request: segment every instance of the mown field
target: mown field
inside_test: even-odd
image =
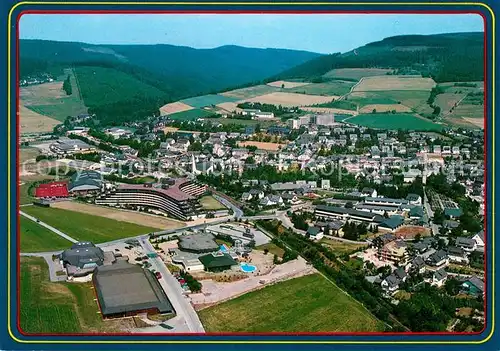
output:
[[[52,208],[48,208],[37,206],[25,206],[23,211],[60,230],[70,236],[80,241],[91,241],[95,243],[99,243],[106,242],[122,238],[131,237],[156,231],[156,228],[129,223],[106,218],[77,212],[67,210]]]
[[[379,331],[383,330],[383,325],[360,304],[318,273],[282,282],[244,295],[218,305],[201,310],[199,316],[207,332],[349,332],[358,332]]]
[[[20,219],[20,248],[21,252],[44,252],[62,250],[69,248],[72,243],[42,226],[29,219],[25,218],[21,214]]]
[[[20,275],[20,327],[24,333],[55,333],[104,332],[115,331],[111,324],[103,321],[96,301],[94,301],[95,295],[91,283],[74,284],[68,283],[50,283],[47,264],[43,258],[27,257],[22,257]]]
[[[349,253],[355,250],[364,248],[367,247],[361,244],[358,244],[346,242],[324,238],[319,241],[325,246],[327,246],[330,250],[339,255],[346,254],[344,253]]]
[[[278,91],[281,91],[281,88],[274,87],[267,85],[258,85],[245,88],[237,89],[221,93],[220,95],[233,98],[240,99],[246,99]]]
[[[392,70],[388,69],[367,68],[345,68],[341,69],[334,69],[330,71],[323,75],[323,76],[327,78],[331,78],[342,79],[342,78],[355,80],[359,80],[364,77],[385,75]]]
[[[169,118],[173,120],[180,120],[182,121],[195,120],[199,118],[202,118],[214,115],[214,113],[212,112],[201,109],[196,108],[190,110],[179,112],[173,113],[169,115]]]
[[[214,210],[225,209],[225,207],[217,200],[212,196],[208,195],[209,196],[204,196],[198,200],[200,203],[205,210]]]
[[[209,94],[209,95],[198,96],[186,99],[180,100],[181,103],[191,106],[195,108],[200,108],[208,106],[215,105],[226,102],[233,102],[239,100],[236,98],[230,97],[222,95]]]
[[[354,83],[355,82],[343,81],[331,81],[323,83],[315,83],[297,87],[291,89],[287,89],[287,91],[292,92],[305,94],[312,95],[325,95],[329,96],[334,95],[338,96],[347,94],[350,90]]]
[[[58,78],[59,81],[26,87],[22,87],[20,91],[21,104],[38,114],[52,118],[63,123],[67,116],[74,116],[88,112],[84,102],[80,97],[79,85],[77,83],[73,69],[64,69],[64,76]],[[62,81],[69,75],[72,88],[72,95],[67,95],[62,89]],[[51,121],[44,121],[44,123],[54,123]],[[21,119],[22,125],[24,123]],[[28,117],[34,117],[26,115]]]
[[[424,90],[417,91],[405,90],[385,90],[383,91],[355,92],[348,95],[348,100],[358,104],[361,108],[368,105],[377,104],[399,104],[412,109],[418,113],[432,113],[433,109],[426,103],[430,95],[430,91]]]
[[[425,78],[409,76],[394,76],[386,75],[388,76],[366,77],[352,90],[355,91],[375,91],[398,90],[423,91],[429,91],[437,84],[430,78]]]
[[[350,123],[371,128],[386,129],[390,129],[395,130],[399,129],[408,130],[441,130],[442,126],[431,121],[411,114],[404,114],[400,113],[392,114],[377,113],[375,114],[360,114],[360,115],[345,119],[344,122]]]

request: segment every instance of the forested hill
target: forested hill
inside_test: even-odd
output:
[[[72,42],[62,42],[39,40],[20,40],[20,77],[43,71],[51,70],[56,66],[98,66],[109,67],[142,76],[142,79],[167,92],[172,99],[198,95],[252,82],[259,81],[319,56],[317,53],[293,50],[248,48],[236,46],[224,46],[212,49],[197,49],[186,47],[167,45],[94,45]]]
[[[333,69],[342,68],[388,68],[398,70],[402,73],[408,72],[417,73],[434,78],[437,82],[456,81],[478,81],[484,79],[484,36],[482,32],[473,32],[431,35],[406,35],[390,37],[377,42],[373,42],[346,53],[336,53],[318,57],[271,77],[270,81],[277,78],[304,78],[308,79],[317,78]]]

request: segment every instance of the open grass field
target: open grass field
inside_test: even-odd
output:
[[[58,229],[72,237],[80,241],[91,241],[95,243],[101,243],[148,233],[158,230],[156,228],[110,219],[94,215],[56,208],[48,208],[36,206],[23,207],[23,211]]]
[[[332,99],[338,96],[326,96],[310,95],[294,93],[282,92],[275,92],[268,94],[259,96],[252,98],[244,100],[250,102],[256,102],[275,105],[280,105],[286,107],[308,106],[318,104],[324,103],[332,101]]]
[[[344,95],[348,93],[355,82],[343,81],[331,81],[323,83],[312,83],[305,86],[301,86],[287,90],[291,92],[306,94],[311,95],[316,95],[337,96]]]
[[[199,201],[202,206],[205,210],[214,210],[225,209],[225,205],[224,207],[218,200],[216,200],[213,196],[209,195],[208,196],[204,196],[199,199]]]
[[[404,105],[400,104],[372,104],[368,105],[365,105],[363,108],[359,109],[359,113],[370,113],[374,110],[379,113],[395,111],[399,113],[403,113],[412,112],[412,110],[408,107]]]
[[[350,243],[326,238],[322,238],[320,242],[325,246],[327,246],[330,250],[339,255],[346,254],[344,253],[349,253],[357,249],[362,249],[366,248],[366,245]]]
[[[272,87],[288,89],[300,87],[305,86],[310,84],[312,83],[302,82],[298,82],[290,81],[278,80],[280,81],[276,81],[268,83],[267,84],[267,85]]]
[[[35,159],[40,153],[39,149],[32,147],[22,147],[20,148],[19,149],[19,160],[20,164],[27,161]]]
[[[315,113],[330,113],[339,114],[354,115],[358,115],[357,111],[338,108],[322,107],[302,107],[301,110],[307,111]],[[338,120],[337,116],[335,116],[335,120],[337,121]]]
[[[226,102],[233,102],[238,100],[237,98],[221,95],[210,94],[208,95],[203,95],[181,100],[179,101],[182,103],[195,108],[200,108],[215,105]]]
[[[202,118],[214,115],[214,113],[212,112],[201,109],[195,108],[196,109],[192,109],[185,111],[174,113],[169,115],[169,118],[173,120],[189,121],[193,121],[199,118]]]
[[[24,182],[23,184],[19,186],[19,199],[20,205],[29,204],[31,204],[35,199],[30,192],[31,184],[31,182]]]
[[[178,101],[179,102],[175,102],[171,103],[165,105],[160,108],[160,111],[162,115],[169,115],[174,113],[181,112],[193,109],[193,107]]]
[[[199,316],[207,332],[346,332],[379,331],[383,329],[383,325],[360,304],[342,291],[335,285],[318,274],[314,274],[278,283],[244,295],[218,305],[201,310]]]
[[[281,258],[282,256],[283,258],[284,250],[282,248],[271,242],[272,243],[269,243],[257,246],[257,247],[254,249],[264,251],[266,248],[269,252],[269,254],[274,255],[276,255]]]
[[[218,95],[240,99],[246,99],[266,94],[278,91],[281,91],[281,89],[267,85],[258,85],[239,89],[237,89],[221,93]]]
[[[462,93],[461,94],[457,93],[444,93],[436,96],[434,104],[440,107],[441,109],[441,114],[443,115],[447,115],[453,112],[453,110],[461,101],[461,100],[465,98],[466,94]]]
[[[79,87],[77,83],[73,69],[65,69],[63,76],[59,77],[57,81],[33,86],[23,87],[20,90],[20,96],[21,104],[38,114],[46,116],[63,123],[67,116],[73,116],[87,112],[84,102],[80,96]],[[72,88],[72,95],[67,95],[62,89],[63,80],[69,75]],[[21,124],[25,123],[21,119]]]
[[[48,266],[43,258],[33,257],[22,257],[20,275],[20,325],[23,332],[28,333],[65,333],[118,332],[118,324],[114,321],[104,321],[99,313],[99,309],[91,283],[74,284],[70,283],[50,283],[48,276]]]
[[[29,108],[23,105],[22,104],[22,100],[19,107],[20,129],[21,134],[35,133],[52,132],[55,126],[61,123],[61,122],[55,119],[41,114],[36,112]]]
[[[238,103],[234,102],[225,102],[217,105],[215,106],[221,109],[229,112],[232,113],[241,111],[243,109],[241,109],[237,107]]]
[[[277,151],[286,145],[284,144],[275,143],[269,142],[247,141],[246,141],[244,142],[239,142],[238,145],[239,147],[256,146],[259,150]]]
[[[413,109],[418,112],[425,112],[432,113],[432,108],[426,103],[430,95],[430,92],[426,90],[419,91],[399,90],[389,90],[385,91],[378,91],[375,93],[369,93],[376,97],[388,99],[409,107]]]
[[[52,205],[53,208],[67,210],[110,219],[139,225],[146,225],[158,229],[177,229],[185,226],[184,222],[179,221],[158,216],[155,216],[139,212],[122,210],[109,207],[93,205],[74,201],[65,201],[63,202],[59,202]]]
[[[442,126],[424,118],[411,114],[401,114],[403,113],[389,114],[361,114],[360,115],[345,119],[344,122],[350,123],[371,128],[384,129],[390,129],[395,130],[399,129],[408,130],[442,130]]]
[[[334,69],[330,71],[323,75],[323,76],[327,78],[331,78],[342,79],[342,78],[349,79],[354,79],[359,80],[364,77],[385,75],[392,70],[388,69],[368,68],[344,68],[342,69]]]
[[[20,248],[21,252],[44,252],[62,250],[67,249],[72,243],[42,226],[27,218],[20,216]]]
[[[276,124],[276,121],[272,120],[246,120],[242,119],[222,118],[211,118],[210,121],[214,123],[219,123],[225,125],[231,124],[245,126],[254,126],[259,125],[263,129]]]
[[[437,84],[430,78],[426,78],[410,76],[380,76],[363,78],[357,86],[352,91],[374,91],[397,90],[422,91],[429,91]]]

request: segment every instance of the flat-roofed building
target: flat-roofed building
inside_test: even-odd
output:
[[[215,242],[215,238],[212,234],[206,233],[201,234],[195,234],[183,236],[180,236],[178,245],[181,250],[189,252],[201,253],[208,252],[213,252],[219,250],[219,245]]]
[[[130,264],[125,261],[120,261],[112,265],[99,267],[94,274],[92,279],[103,318],[111,318],[129,316],[144,312],[161,313],[173,313],[174,310],[169,300],[154,274],[152,272],[137,265]]]

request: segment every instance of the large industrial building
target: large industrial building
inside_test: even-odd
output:
[[[198,218],[203,218],[205,214],[198,199],[202,195],[207,192],[207,186],[185,179],[170,180],[170,184],[145,184],[141,185],[131,184],[122,184],[103,191],[95,200],[95,204],[117,206],[125,205],[142,206],[157,209],[181,220],[192,220]]]
[[[68,277],[82,277],[92,273],[96,270],[97,267],[105,265],[110,265],[115,262],[115,257],[113,252],[109,251],[104,251],[100,248],[95,246],[92,242],[77,242],[71,246],[71,248],[64,251],[60,254],[60,259],[67,272]]]
[[[103,183],[102,176],[99,172],[94,171],[90,170],[83,171],[77,172],[73,175],[69,184],[69,192],[73,194],[84,194],[98,192],[100,191]]]
[[[157,313],[173,313],[174,310],[171,304],[157,279],[152,272],[137,265],[131,264],[125,261],[120,261],[112,265],[98,267],[92,278],[95,288],[101,312],[104,318],[111,318],[129,316],[144,312]]]
[[[197,234],[181,236],[178,244],[179,248],[183,251],[196,253],[200,253],[213,252],[219,250],[219,245],[215,241],[214,235],[207,233],[203,234]]]

